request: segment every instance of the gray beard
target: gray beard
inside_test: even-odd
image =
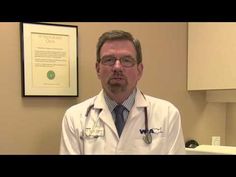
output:
[[[109,90],[114,94],[116,94],[124,92],[127,88],[127,81],[124,85],[116,84],[112,84],[108,83],[109,87]]]

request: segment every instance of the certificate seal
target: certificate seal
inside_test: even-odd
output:
[[[55,77],[55,72],[51,70],[50,69],[47,73],[47,77],[49,80],[53,80]]]

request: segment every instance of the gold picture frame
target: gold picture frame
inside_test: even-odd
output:
[[[29,23],[22,22],[20,25],[21,53],[22,67],[22,95],[26,97],[29,96],[65,96],[78,97],[78,27],[71,25],[52,24],[46,23]]]

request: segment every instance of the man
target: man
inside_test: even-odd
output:
[[[97,46],[97,55],[96,70],[98,78],[101,80],[102,90],[98,95],[68,109],[65,114],[62,124],[62,133],[60,150],[60,154],[184,154],[185,150],[180,115],[176,107],[167,101],[145,95],[137,88],[137,83],[141,78],[143,71],[142,55],[140,42],[129,33],[124,31],[114,30],[105,33],[100,37]]]

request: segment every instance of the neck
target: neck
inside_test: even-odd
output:
[[[111,99],[117,103],[117,104],[121,104],[132,94],[133,90],[132,90],[129,92],[113,93],[105,91],[108,97],[109,95],[110,98]]]

